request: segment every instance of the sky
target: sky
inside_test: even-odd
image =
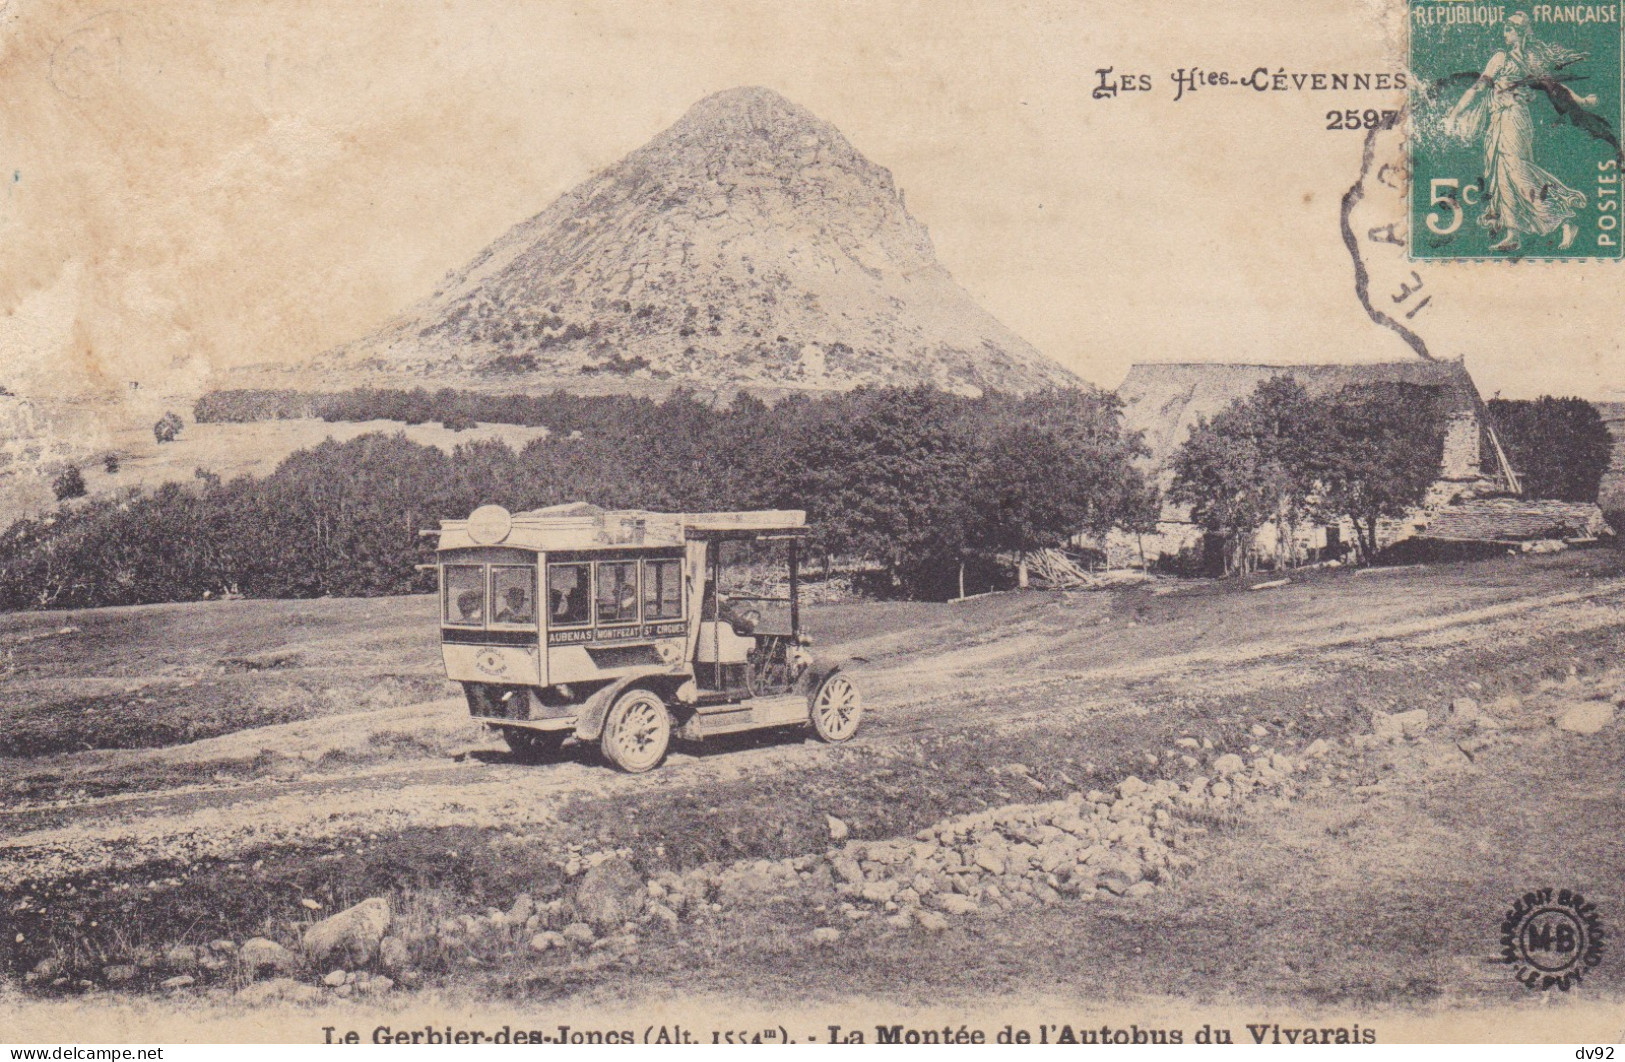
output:
[[[1380,0],[1081,3],[867,0],[860,2],[671,2],[174,0],[119,7],[102,0],[0,0],[0,382],[38,390],[201,387],[232,365],[299,361],[374,329],[506,230],[661,131],[704,95],[740,85],[767,85],[837,126],[869,158],[890,170],[953,276],[998,318],[1087,381],[1114,388],[1134,361],[1350,361],[1416,356],[1361,309],[1339,227],[1339,201],[1360,172],[1362,136],[1325,129],[1330,106],[1397,106],[1395,93],[1322,94],[1208,87],[1175,102],[1170,76],[1176,69],[1390,72],[1404,68],[1400,15]],[[1618,313],[1625,284],[1619,263],[1430,264],[1423,273],[1432,302],[1412,323],[1438,357],[1463,356],[1485,394],[1625,393]],[[1096,68],[1149,75],[1152,91],[1095,100]],[[1380,303],[1409,271],[1401,256],[1372,271]]]

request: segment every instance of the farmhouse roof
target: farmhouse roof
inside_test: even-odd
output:
[[[1142,431],[1154,465],[1161,466],[1185,441],[1199,417],[1211,418],[1232,402],[1248,395],[1259,385],[1275,377],[1291,376],[1313,396],[1331,394],[1353,384],[1397,382],[1442,388],[1446,413],[1470,413],[1481,416],[1483,402],[1462,361],[1424,361],[1419,359],[1399,362],[1285,365],[1208,363],[1140,363],[1133,365],[1117,393],[1124,404],[1124,422],[1128,429]]]

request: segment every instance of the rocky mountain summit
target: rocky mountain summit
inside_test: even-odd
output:
[[[690,381],[707,385],[841,389],[862,384],[929,383],[963,392],[991,388],[1020,391],[1077,380],[976,305],[936,260],[926,228],[911,216],[889,172],[862,157],[836,128],[768,89],[740,88],[709,96],[657,137],[505,234],[426,299],[370,335],[321,357],[324,366],[435,377],[462,375],[542,380],[596,377]]]

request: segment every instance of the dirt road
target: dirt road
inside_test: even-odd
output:
[[[525,882],[556,879],[575,853],[625,848],[656,867],[803,854],[827,845],[826,816],[838,816],[856,836],[898,837],[952,814],[1180,768],[1175,740],[1201,744],[1200,756],[1356,734],[1377,710],[1429,709],[1437,714],[1465,690],[1487,701],[1610,671],[1625,640],[1625,568],[1608,552],[1370,574],[1336,571],[1308,574],[1274,590],[1192,584],[1171,593],[1004,595],[944,606],[870,606],[813,613],[839,636],[829,651],[852,658],[872,715],[858,742],[834,749],[792,736],[769,736],[678,749],[653,776],[618,776],[583,752],[546,766],[517,765],[449,699],[314,716],[159,749],[108,749],[2,762],[9,778],[50,799],[12,799],[0,811],[0,866],[29,906],[4,918],[11,970],[26,971],[46,949],[103,939],[85,928],[115,916],[148,948],[187,935],[274,933],[309,917],[294,901],[316,895],[327,908],[384,888],[432,899],[436,909],[495,903]],[[110,777],[144,778],[141,788],[95,795]],[[179,929],[175,911],[199,912]]]
[[[951,606],[933,627],[855,638],[828,650],[838,658],[854,658],[870,713],[865,745],[938,729],[1110,711],[1126,689],[1279,690],[1308,682],[1335,662],[1369,657],[1371,647],[1433,649],[1487,642],[1535,629],[1547,634],[1610,629],[1625,615],[1625,578],[1587,578],[1585,587],[1551,592],[1543,579],[1526,594],[1484,605],[1478,595],[1442,598],[1427,591],[1436,575],[1419,570],[1362,578],[1349,573],[1270,591],[1240,602],[1280,618],[1299,612],[1296,622],[1256,628],[1244,639],[1224,620],[1199,615],[1212,598],[1167,601],[1158,622],[1121,621],[1089,596],[1025,598],[1023,621],[977,630],[988,607],[1008,607],[1008,600]],[[538,827],[552,820],[560,801],[578,795],[611,796],[650,784],[608,772],[585,748],[555,764],[538,767],[512,763],[501,743],[468,722],[459,698],[257,728],[181,746],[89,757],[94,773],[243,761],[269,749],[315,768],[233,784],[191,784],[158,792],[0,807],[0,857],[18,874],[94,872],[133,854],[224,857],[258,842],[296,843],[351,833],[434,825]],[[763,769],[810,765],[830,750],[805,740],[745,740],[711,750],[680,746],[663,769],[659,783],[712,784]],[[350,766],[344,751],[378,746],[391,734],[436,739],[455,749],[454,756],[414,757]],[[73,756],[53,763],[71,778]]]

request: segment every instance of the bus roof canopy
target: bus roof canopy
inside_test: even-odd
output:
[[[439,550],[501,546],[541,551],[627,548],[680,547],[689,539],[724,539],[770,537],[798,537],[807,534],[805,512],[798,510],[765,510],[688,514],[668,514],[637,510],[608,510],[586,503],[571,503],[513,514],[500,506],[488,505],[475,510],[466,520],[442,520],[439,532]]]

